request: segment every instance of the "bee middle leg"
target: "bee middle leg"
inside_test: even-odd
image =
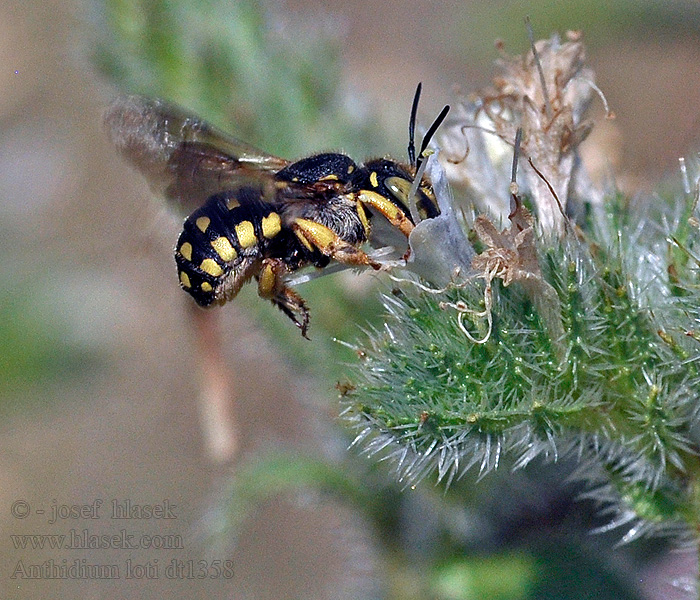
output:
[[[262,261],[261,268],[257,276],[258,284],[258,292],[260,297],[269,299],[285,314],[290,318],[301,331],[304,338],[309,339],[307,335],[309,324],[309,312],[302,297],[284,283],[283,277],[287,270],[286,266],[281,259],[267,258]]]

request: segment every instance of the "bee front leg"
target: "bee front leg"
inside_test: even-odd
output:
[[[342,263],[357,266],[369,266],[377,270],[382,268],[381,264],[373,260],[363,251],[341,238],[332,230],[326,226],[308,219],[296,218],[292,225],[292,229],[301,242],[310,250],[318,249],[323,254]]]
[[[359,202],[374,209],[385,217],[391,224],[402,232],[407,238],[415,226],[406,216],[396,205],[382,195],[372,191],[366,190],[361,190],[358,195]]]
[[[288,316],[301,331],[304,338],[309,339],[307,335],[309,324],[309,312],[302,297],[284,284],[283,277],[287,271],[286,266],[282,260],[273,258],[267,258],[262,261],[262,266],[257,276],[258,284],[258,292],[260,297],[270,299],[282,312]]]

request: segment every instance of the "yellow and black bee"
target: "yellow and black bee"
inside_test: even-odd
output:
[[[416,187],[413,183],[429,140],[446,116],[450,107],[446,106],[424,137],[418,157],[415,152],[414,137],[416,113],[421,87],[419,83],[414,99],[409,126],[409,165],[386,159],[375,159],[358,166],[349,156],[338,153],[321,153],[293,162],[267,154],[224,134],[188,112],[161,101],[135,96],[118,97],[106,111],[105,120],[109,135],[121,154],[145,175],[152,188],[188,214],[174,252],[181,286],[202,306],[222,304],[236,296],[242,286],[253,277],[257,280],[259,296],[269,299],[288,315],[306,337],[310,317],[303,299],[285,283],[287,275],[309,264],[322,269],[334,260],[347,265],[381,267],[360,248],[370,239],[372,212],[408,237],[415,224],[410,208],[413,202],[421,218],[436,217],[440,212],[429,180],[424,176]]]

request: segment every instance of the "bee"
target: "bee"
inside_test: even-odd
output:
[[[270,300],[289,317],[307,338],[309,312],[303,299],[287,282],[289,274],[309,265],[322,269],[333,261],[349,266],[381,268],[361,247],[372,238],[374,219],[382,219],[407,238],[416,223],[411,211],[413,202],[421,219],[437,217],[439,210],[429,178],[422,175],[414,186],[429,141],[450,110],[447,105],[424,136],[418,156],[415,151],[415,122],[421,87],[419,83],[414,98],[409,124],[408,165],[384,157],[358,164],[342,153],[319,153],[294,162],[273,156],[229,136],[189,112],[163,101],[136,96],[119,96],[107,109],[104,119],[109,136],[120,153],[145,176],[154,192],[161,195],[187,216],[174,251],[180,285],[202,308],[222,304],[234,298],[245,283],[255,277],[260,297]]]

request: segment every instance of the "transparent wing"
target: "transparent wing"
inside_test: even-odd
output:
[[[146,177],[152,190],[163,197],[184,214],[188,214],[203,204],[208,197],[215,193],[229,189],[236,189],[248,184],[266,188],[265,181],[271,179],[271,175],[288,165],[289,161],[267,154],[220,131],[196,116],[179,107],[159,100],[136,96],[120,96],[105,111],[104,121],[108,134],[120,153]]]

